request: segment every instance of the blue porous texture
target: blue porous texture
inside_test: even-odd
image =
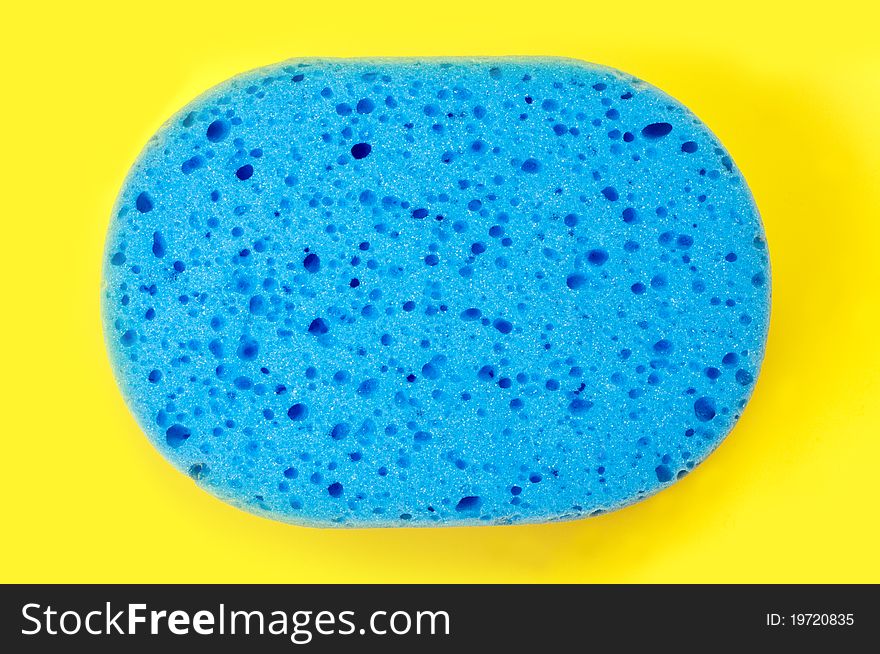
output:
[[[734,426],[751,394],[763,355],[770,307],[769,261],[762,224],[743,177],[713,134],[681,104],[646,83],[611,69],[556,57],[434,60],[297,60],[263,68],[221,83],[172,117],[147,144],[121,190],[107,239],[102,294],[106,338],[117,378],[133,414],[158,450],[199,485],[233,505],[278,520],[313,526],[408,526],[504,524],[569,520],[621,508],[677,481],[708,455]]]

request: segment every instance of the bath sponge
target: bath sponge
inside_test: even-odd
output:
[[[594,515],[623,507],[674,483],[705,458],[732,429],[752,392],[763,354],[769,316],[769,262],[761,220],[742,176],[713,134],[681,104],[644,82],[611,69],[556,57],[434,60],[298,60],[262,68],[223,82],[173,116],[148,143],[123,184],[107,238],[102,295],[106,339],[116,377],[133,414],[160,453],[203,488],[237,507],[275,519],[310,526],[432,526],[544,522]]]

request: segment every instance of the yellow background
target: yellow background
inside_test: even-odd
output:
[[[139,3],[6,2],[0,31],[3,67],[0,124],[2,355],[0,582],[452,582],[456,581],[721,582],[880,582],[880,347],[880,45],[876,2],[843,0],[833,3],[752,1],[582,2],[341,2],[156,1]],[[487,528],[332,531],[292,527],[245,514],[214,499],[165,462],[141,434],[115,385],[104,348],[98,313],[103,241],[115,195],[140,148],[167,117],[206,88],[246,69],[297,56],[561,54],[618,67],[655,84],[690,106],[726,144],[754,192],[765,223],[772,260],[774,297],[767,357],[751,403],[731,436],[694,474],[641,504],[598,518],[564,524]]]

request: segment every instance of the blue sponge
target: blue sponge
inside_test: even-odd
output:
[[[608,68],[553,57],[431,60],[301,60],[267,67],[233,78],[201,96],[166,123],[147,145],[124,183],[108,235],[102,296],[106,336],[115,372],[131,410],[160,453],[212,493],[235,506],[279,520],[314,526],[409,526],[542,522],[596,515],[637,501],[678,480],[708,455],[734,426],[752,391],[764,351],[769,311],[769,262],[762,225],[746,183],[717,139],[682,105],[642,81]]]

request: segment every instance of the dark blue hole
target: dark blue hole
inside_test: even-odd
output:
[[[654,351],[660,354],[665,354],[669,353],[672,349],[672,343],[666,339],[662,339],[658,341],[653,345]]]
[[[166,441],[169,446],[176,449],[180,447],[191,435],[190,430],[184,426],[179,424],[172,424],[166,431]]]
[[[294,421],[301,421],[306,419],[308,415],[308,409],[306,405],[302,403],[296,403],[289,408],[287,412],[289,418]]]
[[[660,465],[655,468],[655,472],[657,477],[660,482],[667,482],[672,480],[673,474],[669,467],[665,465]]]
[[[242,336],[237,351],[237,355],[242,359],[248,361],[253,360],[257,357],[259,350],[259,346],[257,341],[251,337],[247,336]]]
[[[158,231],[153,233],[153,239],[152,252],[156,258],[161,258],[165,256],[167,244],[162,234]]]
[[[482,381],[491,381],[495,376],[495,371],[493,367],[489,365],[484,365],[486,366],[481,367],[477,374],[478,379]]]
[[[455,508],[456,511],[461,512],[478,511],[482,504],[482,499],[477,496],[467,496],[460,499]]]
[[[229,134],[230,126],[226,120],[218,119],[210,123],[206,131],[206,135],[209,141],[214,142],[218,142],[224,139]]]
[[[648,139],[657,139],[668,135],[672,130],[672,125],[665,122],[659,122],[650,124],[644,127],[641,132],[642,136]]]
[[[609,256],[608,252],[603,249],[594,249],[589,251],[587,257],[590,264],[596,266],[600,266],[604,264],[608,260]]]
[[[146,213],[152,210],[153,204],[151,197],[145,192],[141,192],[137,197],[135,203],[136,209],[141,213]]]
[[[427,442],[432,439],[432,433],[425,431],[416,431],[413,436],[413,440],[416,442],[421,443]]]
[[[569,405],[569,411],[574,415],[580,415],[586,413],[593,406],[593,402],[579,398],[574,398]]]
[[[363,143],[358,143],[352,146],[351,153],[354,158],[358,160],[362,159],[368,156],[371,152],[372,148],[370,144],[361,142]]]
[[[340,497],[343,493],[343,485],[338,482],[334,482],[328,486],[327,490],[329,495],[334,498]]]
[[[707,422],[713,419],[716,415],[716,409],[714,401],[710,398],[706,397],[701,397],[694,402],[694,411],[698,420],[702,422]]]
[[[499,318],[494,320],[493,325],[497,330],[503,334],[508,334],[512,331],[513,327],[511,323],[504,319]]]
[[[303,265],[306,270],[310,273],[317,273],[320,269],[320,258],[314,253],[310,253],[303,259]]]
[[[521,170],[527,173],[534,174],[540,171],[540,163],[537,159],[531,158],[527,158],[521,165]]]
[[[322,318],[318,317],[313,320],[310,324],[308,328],[308,333],[316,336],[326,334],[329,330],[327,322]]]
[[[236,174],[237,178],[243,181],[247,180],[251,178],[254,172],[254,168],[251,164],[247,164],[237,169]]]
[[[567,277],[566,284],[570,289],[574,290],[578,290],[582,288],[586,285],[586,278],[583,274],[577,273],[573,273]]]
[[[607,200],[612,201],[616,201],[620,198],[618,192],[613,186],[609,186],[602,189],[601,193]]]

